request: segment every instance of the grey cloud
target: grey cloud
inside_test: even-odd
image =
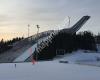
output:
[[[9,11],[9,15],[8,13],[6,13],[7,11],[5,10],[5,13],[7,16],[4,15],[4,16],[1,15],[0,21],[3,23],[3,22],[7,23],[5,22],[11,23],[12,21],[12,25],[14,23],[16,25],[20,24],[19,27],[21,24],[22,23],[35,22],[39,22],[47,24],[54,24],[55,21],[56,23],[61,21],[67,16],[73,16],[71,17],[76,18],[71,20],[73,24],[75,22],[74,20],[78,18],[76,17],[81,17],[81,16],[85,15],[89,14],[88,15],[92,16],[92,21],[89,22],[92,22],[91,24],[92,24],[94,19],[95,23],[99,25],[100,15],[99,16],[100,12],[100,4],[99,6],[100,0],[9,0],[9,2],[8,4],[8,0],[4,0],[4,2],[3,2],[2,2],[3,7]],[[5,4],[3,5],[5,2],[9,5],[6,6]],[[93,25],[89,25],[91,26],[95,26],[94,24]],[[11,6],[9,7],[10,4],[13,6]],[[0,2],[1,4],[1,0]],[[75,17],[73,17],[74,15]]]

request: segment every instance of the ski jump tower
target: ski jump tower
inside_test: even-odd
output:
[[[90,16],[83,16],[77,23],[70,28],[66,29],[66,28],[60,31],[73,34],[77,32],[90,18]]]
[[[28,49],[20,56],[16,58],[13,62],[21,62],[30,61],[31,60],[33,55],[34,55],[34,52],[37,52],[37,54],[42,50],[50,44],[48,43],[52,43],[52,40],[55,36],[56,35],[60,32],[64,32],[72,34],[75,34],[85,23],[89,20],[90,16],[86,15],[87,16],[84,16],[74,25],[70,28],[60,29],[62,30],[52,32],[49,36],[42,39],[42,41],[40,40],[38,41],[40,42],[35,44]],[[38,48],[36,45],[38,44]],[[32,51],[31,52],[31,53],[28,52]]]

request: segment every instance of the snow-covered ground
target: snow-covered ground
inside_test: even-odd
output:
[[[90,52],[86,53],[84,51],[80,50],[75,52],[74,52],[71,54],[64,55],[59,58],[57,58],[52,61],[47,61],[35,62],[35,64],[29,63],[4,63],[0,64],[0,80],[100,80],[100,62],[98,58],[100,58],[100,53],[94,53]],[[61,63],[58,61],[68,61],[68,63]]]
[[[61,63],[53,61],[46,61],[42,62],[38,62],[34,64],[30,63],[16,63],[16,68],[14,63],[12,63],[0,64],[0,80],[100,80],[100,67],[89,66],[83,65],[71,64]]]
[[[70,54],[64,55],[64,57],[60,59],[55,59],[63,62],[67,61],[69,63],[82,64],[91,65],[96,66],[100,66],[100,53],[92,52],[85,52],[81,50],[79,50]]]

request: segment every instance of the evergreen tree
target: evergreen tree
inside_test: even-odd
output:
[[[93,34],[94,33],[92,33],[88,31],[83,31],[85,32],[81,32],[78,34],[77,35],[75,34],[71,35],[73,34],[69,34],[67,33],[61,32],[52,39],[52,43],[49,43],[49,46],[44,48],[39,54],[38,52],[38,59],[42,60],[47,59],[45,60],[49,59],[53,59],[56,55],[56,50],[60,50],[61,49],[65,50],[65,53],[72,53],[70,52],[74,51],[78,49],[91,50],[96,50],[96,47],[95,38]]]

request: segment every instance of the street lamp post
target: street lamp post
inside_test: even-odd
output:
[[[70,26],[70,17],[68,16],[69,21],[68,22],[68,29]]]
[[[37,36],[39,32],[39,27],[40,29],[39,25],[36,25],[38,30],[37,31]]]
[[[38,41],[39,37],[38,39],[39,35],[39,27],[40,29],[39,25],[36,25],[37,29],[37,49],[38,47]],[[36,53],[36,62],[38,59],[38,53]]]

